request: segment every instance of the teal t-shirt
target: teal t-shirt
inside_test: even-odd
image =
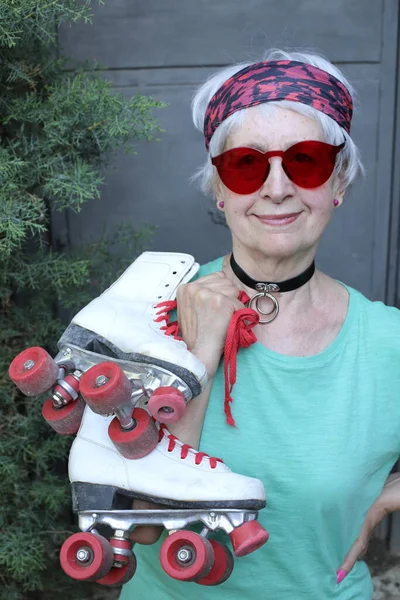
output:
[[[372,600],[372,583],[366,563],[359,561],[341,585],[336,585],[336,571],[358,534],[368,509],[378,495],[400,452],[400,311],[379,302],[371,302],[353,288],[347,288],[350,295],[348,314],[339,334],[329,347],[314,356],[295,357],[278,354],[257,343],[238,352],[237,382],[233,390],[232,412],[237,428],[227,425],[224,412],[224,382],[221,364],[214,381],[203,429],[200,450],[222,458],[233,471],[263,480],[267,496],[267,507],[258,513],[260,522],[270,532],[270,540],[262,548],[243,558],[236,558],[233,573],[221,586],[209,587],[175,581],[165,574],[159,563],[160,542],[151,546],[134,546],[139,566],[134,578],[123,587],[120,600],[135,600],[149,597],[158,600],[303,600]],[[201,267],[198,278],[222,268],[222,258]],[[230,546],[229,538],[222,533],[217,538]]]

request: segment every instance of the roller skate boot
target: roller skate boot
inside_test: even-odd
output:
[[[132,427],[132,407],[145,407],[153,417],[163,423],[176,422],[182,417],[188,400],[200,394],[208,381],[205,366],[188,350],[186,345],[177,335],[177,324],[170,323],[169,313],[176,305],[175,299],[177,286],[191,280],[199,267],[191,255],[175,253],[145,252],[103,293],[91,302],[76,315],[58,342],[59,352],[54,360],[40,347],[30,348],[18,355],[10,365],[9,374],[21,391],[29,397],[51,390],[51,397],[43,406],[43,416],[54,429],[62,434],[77,433],[85,405],[82,394],[94,412],[118,414],[123,429]]]
[[[261,547],[268,540],[268,534],[257,520],[259,510],[266,505],[262,481],[234,473],[219,459],[211,457],[184,444],[171,434],[163,423],[157,425],[157,442],[153,450],[137,460],[128,460],[114,448],[107,433],[112,417],[99,415],[86,406],[81,426],[72,446],[69,461],[69,476],[72,488],[73,510],[78,516],[80,532],[73,535],[64,542],[60,555],[61,566],[71,578],[113,586],[125,583],[135,574],[136,566],[130,535],[137,525],[162,525],[169,533],[161,547],[160,560],[163,569],[170,576],[181,581],[193,581],[205,585],[214,585],[224,582],[233,570],[233,556],[228,547],[213,539],[211,533],[222,529],[230,538],[234,555],[241,557]],[[161,507],[153,510],[132,510],[132,501],[136,498],[154,503]],[[185,529],[194,522],[202,527],[200,535]],[[108,533],[106,538],[98,532],[106,525]],[[137,407],[136,412],[138,419],[141,412],[147,414],[145,410]]]

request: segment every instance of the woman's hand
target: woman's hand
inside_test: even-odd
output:
[[[182,336],[188,347],[206,366],[210,379],[214,376],[217,369],[224,346],[229,323],[234,312],[245,307],[238,299],[240,290],[227,276],[224,271],[219,271],[201,278],[191,283],[180,285],[177,292],[178,320]]]
[[[367,551],[369,540],[372,533],[375,528],[386,516],[395,511],[400,510],[400,473],[393,473],[387,479],[381,493],[369,510],[367,514],[358,537],[351,548],[337,572],[337,582],[340,583],[351,570],[354,566],[357,560],[361,558]]]

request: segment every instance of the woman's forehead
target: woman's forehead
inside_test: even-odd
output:
[[[274,107],[272,111],[264,114],[260,111],[249,111],[245,117],[241,125],[234,129],[229,135],[225,146],[227,149],[241,145],[244,146],[250,146],[263,151],[274,149],[284,149],[298,142],[306,140],[316,140],[323,141],[322,129],[320,125],[316,120],[292,110]]]

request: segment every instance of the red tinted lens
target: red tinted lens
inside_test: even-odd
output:
[[[287,150],[284,154],[282,164],[283,168],[290,179],[297,185],[304,188],[315,188],[324,184],[332,174],[335,164],[336,155],[343,146],[334,146],[318,141],[305,141],[294,145]]]
[[[269,163],[265,159],[265,155],[257,151],[250,148],[237,148],[227,151],[211,160],[216,167],[220,178],[226,187],[235,193],[240,194],[250,194],[260,189],[267,177],[269,172]]]

